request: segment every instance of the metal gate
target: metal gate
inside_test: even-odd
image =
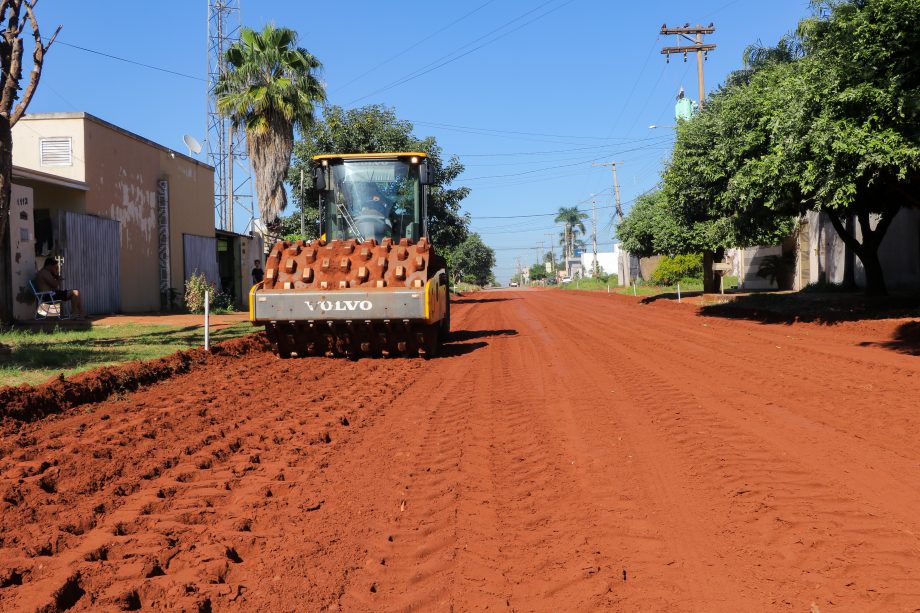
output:
[[[59,220],[60,250],[64,258],[61,272],[64,278],[63,288],[80,290],[87,314],[106,314],[120,312],[120,227],[118,221],[74,212],[62,211]]]
[[[184,262],[184,274],[186,282],[196,272],[202,273],[209,282],[220,288],[220,278],[217,257],[217,245],[216,238],[189,234],[183,234]]]

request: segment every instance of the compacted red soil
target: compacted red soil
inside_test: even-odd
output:
[[[642,304],[628,297],[554,291],[507,291],[469,295],[453,304],[455,335],[442,358],[344,361],[321,358],[278,360],[257,343],[245,350],[196,359],[165,380],[64,410],[6,414],[0,436],[0,610],[123,610],[146,609],[254,611],[508,610],[515,611],[920,611],[920,371],[915,324],[905,321],[785,325],[702,317],[692,305]]]

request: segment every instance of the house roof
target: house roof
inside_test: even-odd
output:
[[[70,179],[44,172],[26,168],[14,165],[12,171],[12,179],[27,180],[56,185],[78,190],[83,191],[88,191],[89,187],[85,182]]]
[[[170,148],[113,124],[86,112],[61,112],[57,113],[46,113],[26,114],[19,121],[34,121],[64,119],[82,119],[93,122],[165,152],[208,169],[214,170],[213,166],[209,165],[179,151]]]

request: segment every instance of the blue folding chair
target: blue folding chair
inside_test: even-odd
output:
[[[55,291],[39,292],[35,286],[32,280],[29,280],[29,286],[35,297],[36,301],[36,310],[35,319],[57,318],[62,320],[67,318],[64,313],[64,302],[54,298]]]

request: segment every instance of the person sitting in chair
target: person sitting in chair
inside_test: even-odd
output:
[[[83,308],[82,299],[79,291],[75,289],[67,290],[60,289],[63,278],[60,274],[59,264],[56,259],[52,257],[46,258],[43,268],[37,274],[35,282],[38,292],[53,292],[53,296],[55,300],[64,301],[71,301],[76,313],[76,317],[81,319],[85,317],[85,312]]]

